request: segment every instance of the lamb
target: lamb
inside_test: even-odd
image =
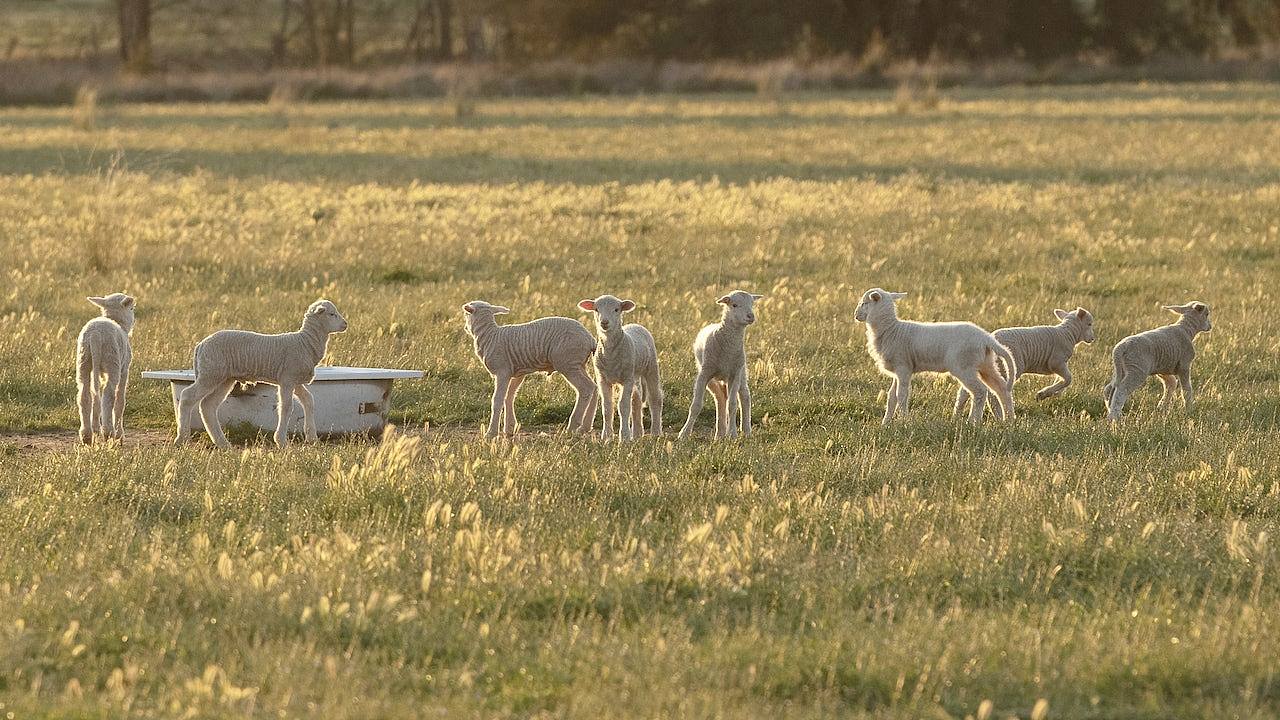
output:
[[[855,311],[855,319],[867,324],[867,348],[882,373],[893,378],[889,390],[883,422],[887,424],[900,412],[906,416],[909,406],[911,376],[918,372],[948,372],[976,397],[985,397],[984,385],[996,393],[1000,406],[995,415],[1001,419],[1014,419],[1014,407],[1011,392],[1013,381],[1017,376],[1017,366],[1012,354],[989,333],[976,325],[966,322],[927,323],[899,320],[894,303],[907,294],[875,288],[865,292]],[[984,409],[984,402],[975,402],[969,416],[970,423],[980,422]],[[1008,380],[1002,377],[997,365],[997,359],[1005,364]]]
[[[643,432],[642,405],[648,404],[650,416],[650,435],[662,435],[662,410],[663,396],[656,346],[653,336],[644,326],[634,323],[622,325],[622,315],[635,309],[636,303],[606,294],[593,300],[585,299],[579,302],[579,308],[594,314],[598,339],[594,359],[598,389],[601,396],[602,440],[612,438],[614,417],[613,392],[615,384],[622,387],[616,411],[620,421],[619,440],[630,440]]]
[[[1167,407],[1172,403],[1175,386],[1181,384],[1186,412],[1192,411],[1193,391],[1190,374],[1191,366],[1196,354],[1193,342],[1198,333],[1211,331],[1210,308],[1205,302],[1193,301],[1179,306],[1162,306],[1166,310],[1182,316],[1175,323],[1127,337],[1117,343],[1113,351],[1114,374],[1112,379],[1103,388],[1108,411],[1108,419],[1114,423],[1120,420],[1123,408],[1130,395],[1152,375],[1159,376],[1164,386],[1164,393],[1159,407]]]
[[[315,368],[326,354],[329,335],[346,331],[348,324],[332,302],[322,299],[310,304],[299,331],[269,335],[241,330],[223,330],[213,333],[197,344],[194,354],[195,382],[181,393],[176,409],[177,433],[175,444],[180,446],[188,442],[191,413],[197,405],[205,430],[218,448],[230,448],[217,416],[218,408],[237,382],[261,382],[278,386],[278,421],[273,440],[281,449],[288,445],[287,430],[293,414],[293,396],[297,397],[304,414],[305,439],[310,442],[317,439],[312,395],[306,386],[314,380]]]
[[[1044,400],[1059,394],[1073,382],[1068,364],[1079,342],[1092,343],[1095,339],[1092,314],[1079,306],[1073,312],[1055,308],[1054,314],[1061,322],[1055,325],[1003,328],[993,332],[994,338],[1008,349],[1016,362],[1018,376],[1028,373],[1059,376],[1059,381],[1040,390],[1036,395],[1037,400]],[[969,391],[962,386],[957,393],[953,414],[958,415],[963,412],[970,399]],[[987,401],[987,393],[983,390],[979,402]]]
[[[123,419],[131,360],[130,336],[135,320],[135,298],[123,293],[115,293],[102,297],[87,297],[88,301],[99,307],[102,314],[84,324],[77,340],[77,377],[80,424],[79,436],[82,443],[90,445],[95,435],[105,438],[123,439],[124,425]]]
[[[473,338],[475,354],[494,378],[491,415],[486,437],[491,438],[498,434],[500,425],[504,434],[513,435],[520,429],[514,410],[515,396],[526,375],[537,372],[560,373],[574,387],[576,394],[575,406],[568,423],[569,431],[590,432],[597,400],[595,387],[585,367],[597,348],[595,338],[577,320],[561,317],[548,317],[521,324],[498,326],[494,315],[510,313],[508,308],[476,300],[463,305],[466,331]]]
[[[715,397],[717,422],[715,438],[736,438],[739,404],[741,409],[741,430],[744,437],[751,434],[751,396],[748,379],[744,344],[746,328],[755,323],[754,303],[762,299],[763,295],[736,290],[719,298],[717,302],[723,305],[721,321],[704,327],[697,336],[693,345],[693,351],[698,368],[688,417],[678,436],[682,440],[688,437],[703,406],[705,390],[709,387]]]

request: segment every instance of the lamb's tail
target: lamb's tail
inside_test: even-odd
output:
[[[1011,393],[1017,378],[1017,367],[1016,362],[1008,348],[997,341],[993,339],[989,346],[989,350],[1004,364],[1006,384]]]
[[[77,358],[77,380],[81,388],[87,387],[92,388],[99,374],[95,371],[94,362],[95,353],[93,352],[91,343],[83,342],[78,349]]]

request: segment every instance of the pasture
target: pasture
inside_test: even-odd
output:
[[[1273,86],[1127,86],[948,92],[937,109],[900,112],[890,94],[481,100],[465,118],[448,102],[104,107],[79,122],[68,109],[0,109],[0,686],[3,717],[929,717],[1268,718],[1280,712],[1278,563],[1280,367],[1280,109]],[[757,432],[748,441],[711,442],[710,406],[691,442],[647,438],[625,446],[556,434],[574,399],[560,378],[526,382],[516,407],[526,432],[513,442],[482,440],[492,386],[463,332],[460,305],[477,298],[512,307],[508,323],[575,311],[578,300],[609,292],[638,301],[631,318],[654,332],[663,366],[667,430],[679,429],[690,401],[693,335],[718,315],[715,298],[736,286],[766,295],[747,341]],[[310,301],[331,298],[352,324],[330,343],[329,363],[424,369],[426,379],[396,386],[398,434],[379,444],[334,442],[275,451],[257,437],[224,454],[203,440],[177,452],[167,445],[173,420],[167,387],[139,379],[140,370],[188,367],[194,342],[220,327],[296,330]],[[972,428],[949,418],[954,382],[918,376],[909,420],[881,427],[886,379],[875,373],[852,309],[869,286],[908,291],[906,319],[970,319],[988,328],[1052,322],[1054,307],[1092,309],[1099,341],[1076,351],[1073,386],[1052,402],[1032,398],[1050,380],[1029,375],[1017,386],[1018,420]],[[74,335],[94,310],[83,297],[122,290],[139,297],[125,447],[74,445]],[[1174,319],[1159,306],[1195,299],[1214,306],[1214,331],[1198,339],[1196,410],[1156,411],[1157,382],[1135,396],[1120,427],[1100,423],[1113,343]]]

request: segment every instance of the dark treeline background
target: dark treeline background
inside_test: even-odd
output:
[[[214,52],[265,67],[324,67],[467,59],[512,62],[558,59],[586,61],[617,57],[676,60],[807,58],[841,55],[863,58],[982,60],[1012,58],[1038,64],[1089,53],[1122,63],[1139,62],[1159,53],[1213,58],[1224,52],[1267,46],[1280,36],[1280,0],[112,0],[109,7],[121,59],[134,70],[198,61],[190,35],[202,34],[211,40],[201,48],[206,60]]]

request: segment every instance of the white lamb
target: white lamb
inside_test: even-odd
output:
[[[230,446],[221,428],[217,415],[218,408],[237,382],[252,383],[260,382],[278,386],[278,422],[274,437],[276,445],[282,448],[288,445],[287,430],[293,414],[293,396],[297,397],[303,409],[306,441],[314,441],[317,437],[312,396],[306,386],[314,380],[315,368],[326,354],[329,335],[346,331],[348,325],[333,303],[323,299],[315,302],[308,308],[299,331],[269,335],[241,330],[223,330],[213,333],[196,345],[194,356],[195,382],[181,393],[176,413],[178,430],[175,445],[183,445],[188,441],[193,411],[198,404],[200,417],[209,436],[220,449]]]
[[[106,438],[122,439],[124,430],[123,420],[131,359],[130,335],[135,321],[135,298],[123,293],[114,293],[103,297],[88,297],[88,301],[100,308],[101,316],[88,321],[82,328],[77,341],[77,377],[80,424],[79,435],[81,442],[90,444],[94,435]]]
[[[867,323],[867,347],[882,373],[893,378],[889,390],[883,422],[887,424],[897,413],[908,414],[911,377],[916,372],[945,372],[950,374],[975,396],[985,392],[984,385],[996,393],[1000,404],[996,417],[1013,419],[1014,407],[1011,391],[1013,379],[1017,377],[1017,366],[1010,352],[989,333],[976,325],[966,322],[927,323],[899,320],[894,302],[907,294],[875,288],[865,292],[855,312],[856,320]],[[975,424],[981,420],[984,404],[975,402],[968,419]],[[996,359],[1005,363],[1009,380],[1002,377]]]
[[[1002,328],[992,333],[996,340],[1008,349],[1015,361],[1019,378],[1026,373],[1059,376],[1059,381],[1038,391],[1036,395],[1038,401],[1058,395],[1072,383],[1072,377],[1068,364],[1079,342],[1092,343],[1095,339],[1093,316],[1084,308],[1078,307],[1073,311],[1054,309],[1054,315],[1061,321],[1056,325]],[[969,391],[962,386],[957,393],[953,414],[958,415],[964,411],[971,397]],[[989,402],[987,391],[983,388],[978,402]]]
[[[590,432],[596,405],[595,386],[585,368],[596,348],[595,338],[578,321],[562,317],[546,317],[522,324],[499,326],[494,315],[510,313],[510,309],[481,301],[471,301],[463,306],[466,331],[474,340],[475,354],[494,378],[491,416],[486,438],[498,435],[500,425],[504,434],[512,435],[520,429],[514,410],[515,396],[526,375],[539,372],[562,374],[575,389],[576,402],[568,424],[569,431]]]
[[[1182,316],[1175,323],[1127,337],[1120,341],[1113,350],[1114,375],[1103,388],[1108,410],[1108,419],[1114,422],[1121,418],[1122,410],[1130,395],[1152,375],[1159,376],[1164,386],[1164,393],[1159,407],[1167,407],[1172,403],[1175,386],[1181,384],[1186,412],[1192,411],[1193,391],[1190,374],[1191,366],[1196,354],[1193,342],[1198,333],[1211,331],[1210,308],[1204,302],[1195,301],[1179,306],[1164,306],[1164,309]]]
[[[605,294],[593,300],[583,300],[578,304],[581,309],[593,313],[598,333],[598,341],[594,358],[598,389],[601,396],[602,439],[612,438],[615,409],[613,402],[614,385],[622,385],[616,410],[620,423],[620,440],[629,440],[644,432],[642,405],[648,404],[650,416],[650,434],[662,435],[662,412],[663,394],[656,345],[652,335],[644,326],[634,323],[623,325],[621,316],[637,307],[634,302]]]
[[[753,304],[764,296],[736,289],[716,301],[723,305],[721,321],[704,327],[695,339],[693,350],[698,367],[688,419],[679,433],[680,440],[688,437],[703,406],[706,389],[710,388],[715,397],[717,422],[715,437],[736,437],[739,404],[741,408],[741,429],[744,436],[751,434],[751,401],[744,344],[746,328],[756,322]]]

